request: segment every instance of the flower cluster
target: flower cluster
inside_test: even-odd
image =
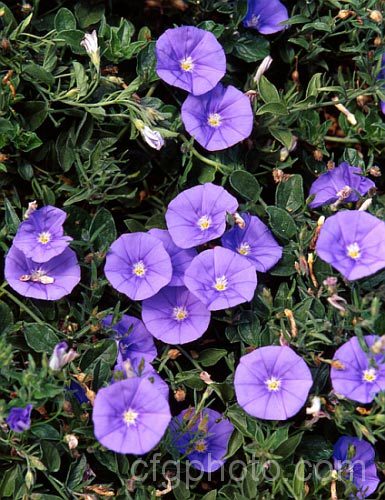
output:
[[[28,212],[28,217],[19,227],[5,261],[5,277],[11,287],[23,296],[45,300],[57,300],[69,294],[80,281],[80,269],[75,252],[68,247],[71,238],[64,235],[63,225],[67,213],[50,205]]]

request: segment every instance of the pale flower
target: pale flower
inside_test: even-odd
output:
[[[93,30],[91,34],[90,33],[86,33],[83,39],[80,44],[86,51],[90,57],[91,61],[96,68],[99,69],[100,63],[100,50],[98,44],[98,40],[96,30]]]

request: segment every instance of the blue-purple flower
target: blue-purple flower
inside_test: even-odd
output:
[[[246,16],[243,21],[245,27],[256,29],[258,31],[263,34],[272,34],[284,30],[286,26],[283,23],[289,19],[288,12],[285,6],[278,0],[248,0],[248,8]]]
[[[67,364],[78,357],[78,355],[73,349],[69,349],[67,342],[63,341],[56,344],[56,345],[52,354],[49,360],[49,368],[54,371],[59,371]]]
[[[222,237],[222,245],[227,248],[245,257],[255,268],[258,272],[266,272],[276,264],[282,256],[282,247],[277,243],[268,227],[257,217],[246,214],[240,214],[244,222],[242,225],[236,224],[230,230],[226,231]]]
[[[193,26],[184,26],[166,30],[157,41],[156,46],[157,65],[156,69],[158,76],[169,84],[186,90],[194,95],[201,95],[211,90],[226,73],[226,57],[222,47],[212,33]]]
[[[24,431],[29,429],[31,425],[31,413],[33,406],[30,404],[23,408],[17,407],[11,408],[8,416],[6,422],[11,430],[15,432],[20,433]]]
[[[376,79],[385,80],[385,54],[383,54],[381,60],[381,68],[379,73]],[[385,101],[381,100],[380,103],[380,107],[383,114],[385,114]]]

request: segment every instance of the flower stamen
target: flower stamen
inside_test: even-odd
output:
[[[364,382],[367,382],[372,383],[376,380],[377,376],[376,370],[374,368],[370,368],[363,371],[363,374],[362,378]]]
[[[180,62],[180,66],[183,71],[187,72],[191,72],[194,68],[194,64],[192,59],[190,55],[189,57],[185,58],[183,58]]]
[[[251,249],[250,245],[246,242],[244,242],[237,248],[237,252],[242,255],[247,255],[250,253]]]
[[[146,272],[146,268],[143,262],[144,261],[138,261],[138,262],[134,264],[132,270],[133,274],[141,278],[143,278]]]
[[[41,232],[38,236],[38,242],[44,245],[50,242],[51,240],[51,234],[48,232]]]
[[[350,244],[346,247],[347,249],[347,255],[351,258],[355,260],[360,258],[361,256],[361,251],[359,246],[357,242],[353,242],[355,243]]]
[[[207,121],[208,125],[214,128],[218,128],[221,125],[222,121],[220,114],[216,113],[211,113],[208,118]]]
[[[131,408],[129,409],[123,413],[123,419],[127,426],[135,425],[136,421],[138,417],[138,413],[132,409]]]
[[[271,377],[265,381],[265,383],[269,391],[274,392],[276,392],[280,390],[281,386],[281,382],[278,378],[271,376],[273,377]]]
[[[215,281],[214,287],[217,291],[221,292],[226,290],[228,286],[228,281],[225,275],[216,278],[216,283]]]
[[[206,215],[203,215],[198,221],[198,225],[202,231],[204,231],[210,228],[212,222],[210,217]]]
[[[188,316],[188,312],[186,308],[182,306],[177,306],[173,308],[173,318],[177,321],[184,321]]]

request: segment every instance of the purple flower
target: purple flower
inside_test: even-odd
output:
[[[30,404],[23,408],[17,407],[11,408],[10,412],[6,420],[6,422],[12,431],[19,433],[29,429],[31,425],[31,413],[33,406]]]
[[[163,342],[171,344],[183,344],[197,339],[202,336],[207,329],[209,324],[211,315],[208,309],[191,293],[184,287],[165,287],[156,295],[144,301],[142,308],[142,318],[146,326],[152,335]]]
[[[214,151],[226,149],[243,140],[249,137],[251,133],[253,125],[253,113],[249,98],[233,86],[224,87],[222,84],[218,84],[215,88],[203,95],[197,96],[190,94],[184,102],[181,110],[182,120],[186,129],[196,140],[199,144],[209,151]]]
[[[325,205],[331,204],[336,202],[341,203],[347,203],[359,201],[359,196],[365,195],[371,188],[375,187],[375,183],[362,175],[362,171],[359,167],[351,166],[346,162],[342,162],[339,166],[320,175],[313,183],[310,189],[309,195],[315,195],[315,198],[309,203],[309,207],[313,209]]]
[[[49,360],[49,368],[54,371],[59,371],[67,364],[78,357],[78,354],[72,349],[68,350],[68,344],[64,341],[57,343],[52,354]]]
[[[207,250],[196,256],[185,273],[185,283],[187,288],[202,302],[206,305],[209,310],[218,310],[225,309],[252,300],[257,283],[257,278],[254,266],[241,256],[225,248],[219,247],[213,249]]]
[[[158,76],[169,84],[183,89],[195,95],[204,94],[212,89],[226,73],[226,57],[222,47],[212,33],[192,26],[184,26],[166,30],[156,42],[157,69]]]
[[[152,336],[147,329],[141,320],[131,316],[123,315],[120,321],[111,326],[113,316],[108,314],[102,321],[103,327],[111,327],[116,333],[115,339],[118,343],[118,358],[117,362],[120,363],[128,359],[132,361],[137,360],[140,362],[142,359],[150,363],[156,358],[157,352]]]
[[[56,256],[61,254],[68,246],[72,238],[63,235],[64,231],[62,226],[66,218],[66,213],[62,210],[48,205],[33,212],[19,227],[13,243],[16,248],[24,253],[27,258],[31,259],[35,262],[41,263],[46,262]]]
[[[287,26],[280,24],[289,19],[288,12],[285,6],[278,0],[248,0],[248,10],[246,16],[243,21],[245,27],[253,28],[264,34],[272,34],[284,30]]]
[[[259,348],[248,354],[241,357],[240,362],[236,370],[234,383],[237,400],[239,404],[246,412],[255,417],[268,420],[285,420],[296,414],[306,402],[310,389],[313,383],[311,373],[304,360],[299,356],[288,346],[268,346]]]
[[[168,229],[171,237],[177,246],[184,249],[194,247],[215,239],[219,237],[224,233],[226,225],[226,212],[232,213],[235,212],[238,206],[237,200],[222,187],[210,183],[206,183],[183,191],[170,202],[165,216]]]
[[[282,247],[276,241],[268,228],[258,217],[247,214],[241,214],[245,224],[243,228],[236,224],[229,230],[225,232],[222,238],[222,245],[226,248],[238,253],[243,256],[254,266],[257,271],[266,272],[276,264],[280,259],[282,255]]]
[[[227,452],[228,443],[234,428],[230,421],[214,410],[207,408],[196,414],[195,409],[191,408],[182,411],[178,416],[174,417],[170,425],[171,445],[182,455],[187,455],[190,465],[196,469],[208,472],[212,472],[220,468],[225,462],[224,458]]]
[[[348,280],[356,280],[370,275],[385,267],[385,223],[369,213],[355,210],[349,211],[345,210],[327,218],[320,231],[316,247],[317,254],[320,258],[334,267]]]
[[[383,54],[381,60],[381,69],[376,79],[385,80],[385,54]],[[385,101],[380,100],[380,107],[383,114],[385,114]]]
[[[167,401],[169,397],[169,388],[167,384],[159,375],[151,364],[146,361],[137,358],[132,361],[128,359],[124,361],[120,360],[114,367],[114,379],[119,380],[136,377],[148,379],[156,389],[163,395]]]
[[[379,483],[376,466],[374,462],[375,455],[375,451],[372,445],[365,441],[355,437],[345,436],[341,436],[335,444],[333,452],[334,468],[338,471],[342,471],[342,475],[353,482],[358,491],[354,498],[365,498],[372,494],[376,489]]]
[[[95,436],[102,445],[111,450],[119,453],[144,454],[157,445],[163,436],[171,419],[169,404],[163,396],[150,381],[144,378],[135,377],[120,381],[99,390],[94,401],[93,418]]]
[[[154,295],[162,288],[170,282],[172,274],[172,267],[170,258],[161,241],[147,233],[138,232],[120,236],[111,246],[107,254],[105,267],[104,269],[106,277],[115,289],[125,294],[133,300],[140,300],[145,299]]]
[[[39,264],[25,257],[25,254],[12,245],[6,257],[4,274],[6,279],[11,287],[21,295],[28,297],[45,300],[57,300],[69,294],[80,281],[80,270],[75,252],[68,247],[59,255],[46,262]]]
[[[163,244],[165,249],[170,256],[173,270],[172,278],[168,286],[184,286],[184,280],[183,282],[184,272],[192,260],[197,254],[196,250],[194,248],[184,249],[178,247],[173,241],[168,231],[155,228],[149,231],[150,234],[160,240]]]
[[[336,351],[333,359],[338,361],[338,368],[332,367],[331,372],[331,381],[335,392],[352,400],[362,403],[371,403],[379,391],[385,390],[385,362],[383,354],[375,354],[369,350],[378,338],[374,335],[369,335],[364,337],[365,342],[368,347],[367,352],[362,349],[357,337],[353,337]]]
[[[80,404],[89,402],[89,400],[86,396],[86,393],[83,387],[78,383],[73,380],[71,380],[68,390],[78,401]]]

